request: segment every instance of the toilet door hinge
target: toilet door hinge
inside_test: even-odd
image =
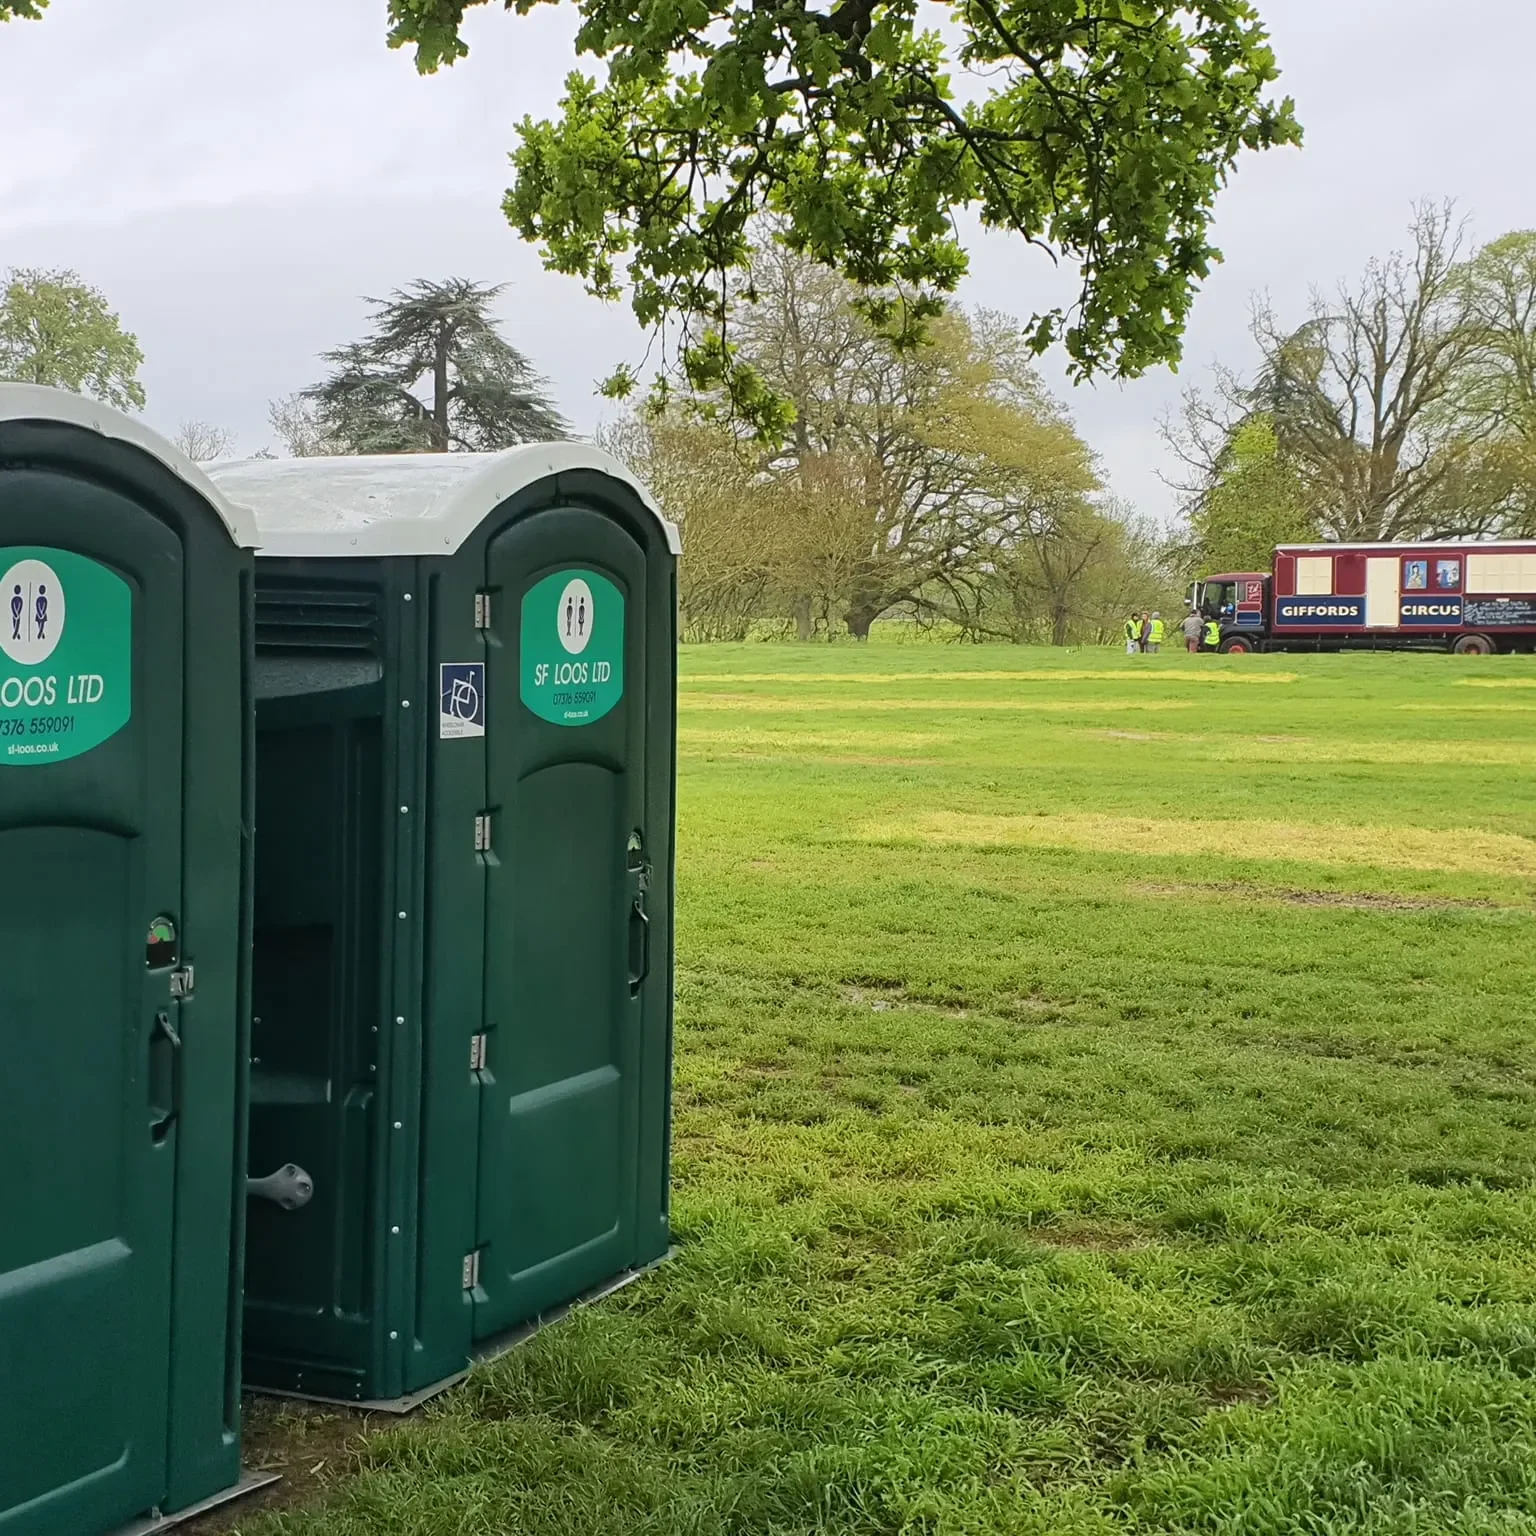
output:
[[[475,594],[474,601],[474,625],[477,630],[489,630],[491,626],[491,593],[482,591]]]
[[[474,850],[478,853],[489,853],[492,848],[492,840],[491,817],[489,813],[476,814],[474,825]]]
[[[481,1251],[477,1248],[464,1256],[462,1267],[462,1281],[463,1289],[467,1291],[477,1288],[480,1284],[481,1266]]]
[[[482,1033],[471,1036],[470,1049],[470,1066],[472,1072],[479,1072],[485,1070],[487,1065],[487,1036]]]
[[[187,1000],[193,997],[195,990],[195,968],[190,964],[171,971],[169,977],[170,993],[172,1000]]]

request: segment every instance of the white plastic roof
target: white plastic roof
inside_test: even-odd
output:
[[[160,461],[194,489],[218,514],[241,548],[257,547],[257,525],[248,510],[232,504],[202,469],[141,422],[112,407],[67,391],[28,384],[0,382],[0,421],[42,421],[61,422],[95,432],[104,437],[129,443]]]
[[[656,520],[674,554],[681,552],[678,534],[643,486],[614,457],[585,444],[564,442],[520,446],[495,454],[457,453],[244,460],[211,466],[209,473],[227,496],[254,516],[263,555],[283,557],[374,557],[453,554],[500,504],[529,485],[553,475],[580,470],[597,471],[631,488]]]

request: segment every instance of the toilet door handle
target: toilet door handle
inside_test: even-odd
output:
[[[180,1062],[181,1038],[172,1023],[168,1012],[157,1012],[150,1034],[148,1072],[148,1087],[151,1137],[156,1144],[166,1139],[177,1117],[180,1103]]]
[[[637,993],[647,978],[650,970],[650,921],[645,909],[643,897],[638,895],[633,900],[630,911],[629,936],[629,985],[632,993]]]

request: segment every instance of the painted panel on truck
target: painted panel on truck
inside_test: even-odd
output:
[[[1360,625],[1365,621],[1365,597],[1333,597],[1293,596],[1277,598],[1275,604],[1275,623],[1278,628],[1310,629]]]
[[[1463,606],[1463,618],[1466,625],[1481,627],[1522,626],[1536,627],[1536,598],[1510,598],[1488,599],[1467,598]]]
[[[1460,597],[1443,597],[1421,598],[1409,594],[1405,596],[1400,606],[1400,621],[1403,626],[1436,628],[1459,627],[1462,621],[1462,603]]]
[[[1248,627],[1262,627],[1264,623],[1264,580],[1260,577],[1243,577],[1238,580],[1235,619],[1236,625]]]
[[[1334,591],[1337,595],[1364,596],[1366,589],[1366,557],[1358,552],[1346,552],[1335,557]]]

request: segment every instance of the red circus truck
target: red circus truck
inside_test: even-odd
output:
[[[1462,655],[1536,650],[1536,542],[1467,542],[1290,545],[1276,548],[1273,571],[1213,575],[1191,586],[1188,605],[1219,626],[1218,650],[1228,653],[1295,650],[1391,649],[1449,650]]]

